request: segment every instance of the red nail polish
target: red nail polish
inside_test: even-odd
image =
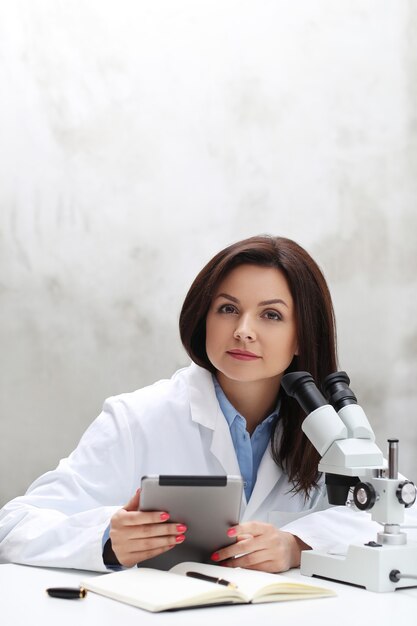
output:
[[[211,560],[216,561],[220,560],[219,559],[219,554],[216,552],[211,555]]]
[[[183,524],[177,524],[176,528],[178,532],[182,533],[186,531],[187,530],[187,526]]]
[[[231,528],[227,531],[227,535],[230,537],[233,537],[237,535],[236,529],[232,528]]]
[[[170,517],[168,513],[161,513],[160,516],[161,521],[167,521],[169,518]]]
[[[185,539],[185,536],[183,535],[178,535],[175,540],[177,544],[178,543],[182,543]]]

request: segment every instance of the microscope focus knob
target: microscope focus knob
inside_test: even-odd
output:
[[[365,482],[358,482],[355,486],[353,493],[353,498],[354,502],[358,509],[363,510],[367,510],[371,509],[374,505],[377,499],[377,494],[372,484]]]
[[[398,487],[396,491],[396,495],[400,504],[402,504],[407,508],[411,507],[414,503],[416,499],[416,488],[414,484],[410,481],[404,481],[398,485]]]

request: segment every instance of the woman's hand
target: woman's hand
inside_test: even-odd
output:
[[[187,529],[186,525],[174,523],[167,523],[170,514],[161,511],[155,512],[147,512],[139,511],[140,490],[139,489],[126,506],[119,510],[112,516],[110,530],[111,547],[120,564],[130,568],[140,562],[166,552],[185,540],[184,534]]]
[[[233,567],[240,567],[274,573],[284,571],[300,565],[301,551],[311,548],[295,536],[287,532],[281,531],[271,524],[258,522],[248,522],[231,527],[228,531],[228,536],[237,538],[237,542],[212,554],[212,560],[224,566]]]

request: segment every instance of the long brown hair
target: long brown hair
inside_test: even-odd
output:
[[[280,269],[286,277],[294,302],[299,354],[295,356],[286,372],[297,371],[309,371],[320,388],[325,376],[337,370],[336,331],[332,301],[326,281],[318,265],[304,249],[294,241],[283,237],[255,236],[230,245],[214,256],[199,273],[188,291],[181,310],[179,323],[181,340],[188,354],[194,362],[213,373],[215,369],[207,357],[206,348],[206,317],[213,297],[219,284],[232,269],[243,264],[252,264]],[[296,492],[304,491],[306,497],[317,482],[319,475],[317,467],[320,456],[301,430],[301,424],[305,416],[294,398],[289,398],[281,387],[280,392],[281,400],[280,421],[282,425],[282,433],[275,427],[271,441],[274,461],[288,474]]]

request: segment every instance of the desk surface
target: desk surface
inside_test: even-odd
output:
[[[96,574],[69,570],[57,570],[6,564],[0,566],[0,622],[8,626],[24,626],[41,623],[46,626],[80,626],[96,624],[107,626],[136,624],[158,626],[200,626],[217,624],[231,626],[253,626],[254,622],[266,626],[283,623],[298,625],[319,626],[330,624],[340,626],[353,626],[371,621],[376,626],[385,626],[414,624],[417,610],[417,589],[404,589],[389,593],[374,593],[346,585],[304,577],[296,570],[285,573],[295,579],[320,585],[336,590],[338,597],[257,605],[245,605],[216,607],[154,614],[90,593],[82,600],[65,600],[50,598],[45,592],[46,587],[59,586],[78,586],[80,579]]]

